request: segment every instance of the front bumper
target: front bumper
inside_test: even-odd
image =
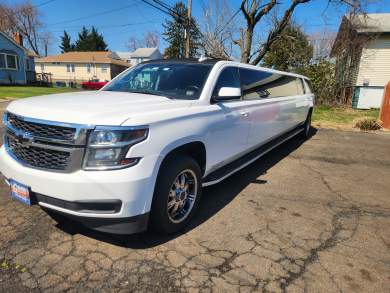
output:
[[[54,213],[55,213],[80,223],[84,226],[91,229],[103,232],[114,234],[121,234],[125,235],[137,233],[147,230],[148,225],[149,213],[144,214],[131,217],[121,218],[107,218],[85,217],[77,216],[66,214],[56,211]],[[51,209],[49,215],[53,215],[53,209],[52,211]],[[48,210],[47,208],[43,208],[44,210]]]
[[[131,225],[142,216],[141,222],[147,222],[147,215],[150,211],[157,171],[155,167],[160,158],[156,155],[143,158],[136,166],[124,169],[112,171],[85,171],[81,170],[71,173],[61,173],[44,171],[23,166],[11,157],[2,145],[0,149],[0,171],[6,178],[15,180],[30,187],[32,194],[37,194],[36,201],[41,207],[55,211],[77,220],[93,228],[107,226],[116,230],[115,226],[121,222]],[[93,203],[110,202],[121,202],[120,208],[104,210],[77,208],[79,202]],[[54,200],[43,200],[40,195]],[[111,229],[102,228],[107,232]],[[61,200],[63,204],[58,204]]]

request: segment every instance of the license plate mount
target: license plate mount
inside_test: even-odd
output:
[[[14,198],[27,205],[29,206],[33,205],[31,204],[30,191],[30,187],[27,186],[12,179],[8,180],[8,181],[10,185],[11,197]]]

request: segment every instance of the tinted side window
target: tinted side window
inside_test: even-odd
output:
[[[219,76],[213,92],[213,96],[217,96],[219,91],[222,87],[233,87],[240,88],[241,86],[239,77],[238,68],[232,67],[228,67],[224,69],[223,70]]]
[[[240,76],[242,84],[243,92],[243,99],[249,100],[251,99],[272,98],[276,97],[293,96],[303,94],[303,89],[299,78],[291,76],[272,73],[264,71],[246,69],[242,68],[240,71]]]
[[[305,94],[309,93],[306,89],[304,82],[304,80],[300,78],[300,80],[299,78],[300,83],[299,85],[304,95]]]
[[[263,71],[252,70],[240,68],[240,76],[242,85],[243,95],[243,99],[249,100],[252,99],[256,99],[270,97],[270,93],[267,90],[267,84],[269,79],[274,74]]]
[[[313,93],[312,87],[313,88],[310,80],[306,79],[305,80],[306,87],[307,89],[307,93],[309,94]]]

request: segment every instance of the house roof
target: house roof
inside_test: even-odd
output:
[[[114,64],[128,67],[130,66],[128,63],[115,58],[117,57],[110,51],[88,51],[84,52],[76,51],[71,52],[67,52],[62,54],[49,56],[35,59],[35,62],[41,63],[52,62],[58,62],[69,63],[67,62],[76,63],[101,63]]]
[[[358,35],[383,34],[390,33],[390,13],[370,13],[372,14],[350,15],[344,15],[340,24],[339,29],[331,50],[330,55],[333,57],[337,55],[342,42],[342,39],[345,38],[345,32],[352,28],[353,31]]]
[[[146,58],[150,57],[156,52],[160,53],[158,49],[159,48],[138,48],[138,49],[131,53],[130,53],[132,58]]]
[[[12,43],[19,48],[24,50],[25,54],[30,57],[38,57],[38,55],[34,52],[28,49],[23,46],[22,46],[16,42],[15,41],[15,40],[10,37],[5,33],[1,31],[0,32],[1,36],[2,35],[8,40]]]
[[[120,59],[125,60],[129,60],[131,57],[132,52],[115,52],[115,53]]]
[[[390,32],[390,13],[371,13],[373,14],[357,15],[352,21],[351,19],[352,24],[356,27],[356,31],[359,33],[385,33]]]

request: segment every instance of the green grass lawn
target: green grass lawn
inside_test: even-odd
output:
[[[0,86],[0,99],[15,98],[22,98],[49,94],[62,93],[67,92],[78,91],[81,89],[75,89],[66,87],[60,88],[41,87],[25,86]]]
[[[379,117],[379,109],[361,110],[344,107],[317,106],[316,106],[315,105],[312,120],[314,126],[333,127],[338,128],[353,128],[356,120],[360,118],[366,117],[377,118]]]

